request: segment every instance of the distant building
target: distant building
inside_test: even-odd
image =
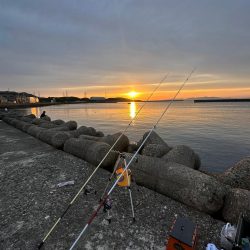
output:
[[[28,102],[31,103],[38,103],[39,102],[39,98],[35,96],[31,96],[27,97]]]
[[[0,91],[0,103],[13,103],[22,104],[31,103],[35,103],[39,102],[39,98],[34,95],[24,92],[19,93],[14,91]]]
[[[105,102],[106,101],[105,97],[90,97],[90,101],[95,102]]]
[[[50,101],[52,103],[56,103],[56,98],[53,97]]]
[[[7,103],[8,100],[4,97],[2,96],[0,96],[0,104]]]

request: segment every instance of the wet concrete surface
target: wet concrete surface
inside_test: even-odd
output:
[[[62,213],[71,200],[94,169],[92,165],[78,158],[50,146],[0,121],[0,235],[0,249],[36,249],[42,239],[56,220]],[[107,222],[107,214],[101,210],[99,214],[84,236],[80,240],[75,249],[158,249],[165,249],[168,232],[176,216],[188,216],[198,227],[198,244],[197,249],[203,249],[207,243],[212,242],[219,245],[220,231],[224,223],[173,200],[143,187],[140,187],[133,183],[131,187],[135,206],[136,223],[132,223],[131,210],[128,191],[123,188],[117,187],[112,195],[111,224]],[[43,249],[69,249],[94,210],[98,205],[99,199],[110,175],[106,170],[99,169],[88,187],[92,192],[87,196],[82,193],[65,216],[56,229],[47,240]],[[74,185],[59,188],[56,184],[72,180],[76,181]]]

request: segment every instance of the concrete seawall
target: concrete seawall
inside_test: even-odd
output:
[[[0,249],[34,249],[70,201],[93,170],[93,166],[78,158],[54,148],[47,144],[0,121],[0,202]],[[187,216],[198,225],[199,233],[198,249],[203,249],[204,245],[209,242],[218,243],[223,222],[218,221],[209,216],[152,191],[134,184],[132,188],[137,222],[132,225],[128,194],[126,189],[117,188],[112,196],[113,203],[112,214],[112,223],[108,224],[106,220],[106,214],[101,211],[94,223],[90,228],[85,239],[81,239],[78,245],[79,249],[97,249],[101,247],[105,249],[151,249],[164,249],[167,234],[176,215]],[[97,190],[97,195],[93,193],[86,195],[82,194],[70,210],[56,230],[46,242],[46,249],[68,249],[79,233],[96,205],[107,182],[110,173],[100,168],[89,185],[91,191]],[[75,180],[75,185],[58,188],[57,184],[66,181]]]

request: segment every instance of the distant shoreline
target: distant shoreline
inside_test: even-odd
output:
[[[79,101],[75,102],[54,102],[52,103],[48,102],[32,103],[20,104],[10,103],[4,104],[0,104],[0,109],[8,108],[9,109],[15,109],[28,108],[37,107],[48,106],[57,105],[74,104],[81,104],[98,103],[117,103],[115,102],[107,102],[109,101],[103,102],[90,102]]]
[[[198,103],[213,102],[250,102],[250,99],[208,99],[206,100],[194,100],[194,103]]]
[[[48,106],[58,105],[73,104],[87,104],[106,103],[126,103],[130,104],[132,102],[144,102],[140,100],[131,101],[133,100],[130,101],[88,101],[90,102],[82,101],[62,102],[56,102],[52,103],[48,102],[32,103],[20,104],[10,103],[4,104],[0,104],[0,109],[8,108],[9,109],[19,109],[28,108]],[[194,103],[198,103],[221,102],[250,102],[250,98],[245,98],[247,99],[209,99],[197,100],[193,100]],[[150,102],[169,102],[172,100],[153,100],[151,101],[147,101]],[[181,99],[179,100],[175,100],[175,102],[186,101]]]
[[[63,102],[48,102],[32,103],[20,104],[10,103],[4,104],[0,104],[0,109],[8,108],[9,109],[19,109],[26,108],[39,107],[56,105],[75,104],[89,104],[108,103],[126,103],[130,104],[132,102],[144,102],[140,100],[118,101],[109,101],[105,100],[107,101],[81,101]],[[156,101],[147,101],[150,102],[169,102],[172,100],[158,100]],[[175,102],[184,101],[182,100],[175,100]]]
[[[29,108],[36,107],[49,106],[53,105],[57,105],[66,104],[64,103],[37,103],[21,104],[8,103],[6,104],[0,104],[0,108],[5,109],[3,108],[14,109]]]

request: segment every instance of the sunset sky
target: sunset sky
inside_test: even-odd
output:
[[[177,0],[66,0],[0,0],[0,90],[8,90],[25,91],[43,96],[61,96],[67,91],[68,95],[83,97],[86,91],[87,96],[126,97],[128,92],[133,91],[139,92],[138,99],[145,99],[155,87],[158,82],[169,72],[169,77],[156,94],[153,99],[169,99],[193,68],[197,66],[197,70],[181,94],[182,98],[207,96],[226,97],[250,97],[250,0],[189,0],[185,1]]]

